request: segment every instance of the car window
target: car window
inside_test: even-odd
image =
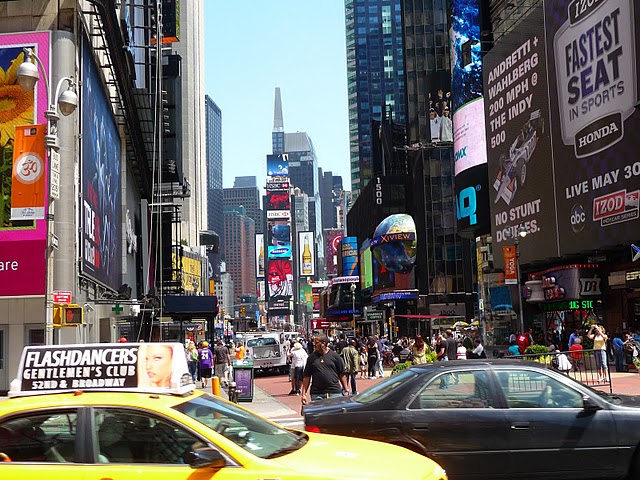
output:
[[[224,402],[218,398],[211,395],[207,394],[193,398],[172,408],[188,416],[214,430],[245,450],[261,458],[273,458],[297,450],[307,443],[307,437],[303,435],[297,435],[231,403]]]
[[[10,419],[0,424],[0,452],[13,462],[49,462],[54,463],[73,462],[75,457],[75,444],[77,428],[77,415],[75,411],[57,411],[53,412],[42,413]]]
[[[496,370],[499,383],[504,393],[509,408],[582,408],[583,404],[582,395],[578,392],[543,372],[528,370],[506,370]]]
[[[354,401],[361,403],[370,403],[375,401],[407,382],[419,375],[413,370],[407,369],[387,378],[373,387],[369,388],[364,392],[354,397]]]
[[[488,377],[485,371],[478,370],[476,371],[468,371],[443,373],[433,378],[417,396],[410,408],[421,409],[448,408],[493,408],[493,399],[490,391]]]
[[[106,409],[95,409],[95,425],[98,459],[99,463],[126,463],[185,464],[184,455],[196,448],[208,446],[197,437],[184,429],[157,417],[138,412],[124,410]]]

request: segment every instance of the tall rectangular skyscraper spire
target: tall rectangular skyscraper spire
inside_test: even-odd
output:
[[[275,90],[274,113],[274,123],[272,135],[272,153],[277,154],[284,153],[284,131],[282,107],[280,88],[276,86]]]

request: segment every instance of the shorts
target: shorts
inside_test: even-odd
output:
[[[212,369],[210,368],[201,368],[200,373],[200,377],[203,378],[211,378],[212,373]]]

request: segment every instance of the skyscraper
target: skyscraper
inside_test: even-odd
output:
[[[219,235],[222,244],[224,228],[223,215],[223,167],[222,144],[222,112],[215,102],[206,94],[205,99],[206,133],[206,153],[207,175],[207,229]]]
[[[244,207],[246,211],[246,215],[254,220],[255,224],[256,233],[263,233],[263,224],[262,211],[260,207],[260,195],[255,176],[250,177],[236,177],[233,188],[227,188],[223,189],[223,201],[224,209],[232,208],[240,206]]]
[[[356,197],[374,175],[373,168],[372,144],[374,135],[379,135],[372,128],[372,121],[383,122],[386,113],[395,124],[402,124],[406,123],[404,60],[402,29],[401,0],[345,0],[349,116],[351,181],[353,195]]]
[[[288,153],[288,170],[291,185],[300,189],[308,198],[309,229],[314,232],[317,244],[321,246],[322,218],[321,213],[322,209],[319,184],[318,161],[312,141],[307,132],[285,133],[283,122],[283,113],[280,90],[277,86],[275,92],[274,117],[274,128],[272,134],[272,144],[273,154]]]
[[[224,208],[224,250],[227,272],[229,272],[233,281],[234,289],[234,295],[236,299],[241,295],[248,294],[256,295],[255,235],[255,222],[248,214],[246,209],[242,206]]]

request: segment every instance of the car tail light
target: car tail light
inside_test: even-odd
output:
[[[305,425],[305,431],[311,432],[314,433],[321,433],[319,427],[311,425]]]

